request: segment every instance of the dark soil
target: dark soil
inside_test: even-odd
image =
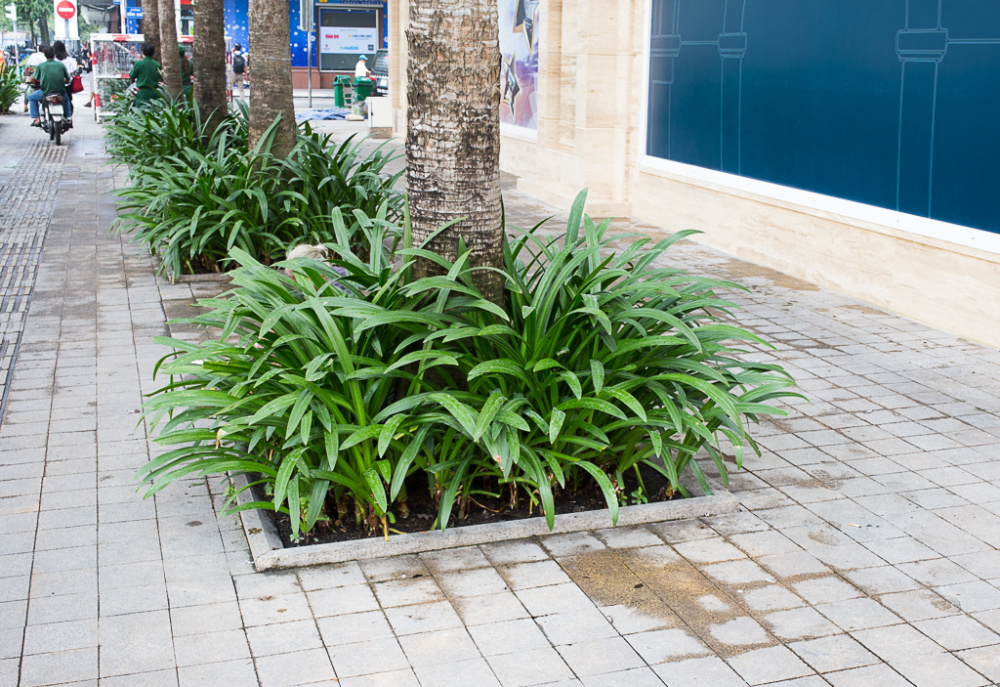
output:
[[[291,541],[290,521],[286,514],[262,510],[262,515],[273,518],[285,547],[290,547],[361,539],[384,536],[381,527],[373,531],[365,525],[358,525],[353,517],[334,522],[318,522],[310,534],[295,542]],[[520,508],[511,510],[509,492],[505,486],[503,495],[498,498],[476,496],[466,516],[459,520],[456,514],[458,503],[453,508],[448,528],[461,527],[533,518],[545,518],[536,506],[529,511],[528,500],[523,490],[518,494]],[[400,517],[396,508],[396,522],[390,525],[390,536],[402,533],[424,532],[430,530],[437,516],[437,509],[428,491],[424,475],[415,475],[407,481],[410,513],[406,518]],[[555,495],[555,509],[557,514],[607,510],[607,503],[597,484],[587,476],[576,492],[558,490]],[[655,471],[642,465],[639,470],[649,495],[649,502],[661,502],[683,497],[670,491],[668,481]],[[638,485],[635,476],[630,470],[624,477],[624,494],[632,494]],[[328,502],[327,513],[336,513],[334,505]],[[612,524],[608,514],[608,527]]]

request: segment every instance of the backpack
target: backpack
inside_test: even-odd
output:
[[[232,62],[232,69],[235,74],[243,74],[245,70],[245,59],[241,53],[237,53],[233,55]]]

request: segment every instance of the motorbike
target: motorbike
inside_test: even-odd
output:
[[[61,145],[62,135],[72,127],[71,122],[64,117],[62,107],[66,95],[58,93],[49,93],[41,100],[40,123],[42,130],[49,134],[50,140],[54,141],[55,145]]]

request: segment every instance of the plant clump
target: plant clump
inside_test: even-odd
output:
[[[165,98],[141,109],[118,108],[107,134],[108,150],[114,159],[129,164],[128,184],[118,192],[124,212],[116,225],[161,258],[161,272],[175,279],[180,274],[226,270],[232,265],[228,255],[235,247],[266,265],[281,259],[290,246],[301,242],[320,243],[334,240],[332,211],[339,208],[348,218],[356,208],[373,217],[384,206],[387,220],[399,221],[403,198],[393,187],[401,174],[385,174],[385,167],[393,158],[379,148],[366,156],[353,138],[336,147],[329,136],[312,131],[307,122],[298,132],[296,145],[285,158],[271,154],[276,122],[257,145],[250,149],[245,107],[230,113],[210,136],[196,106],[185,99]]]
[[[575,202],[565,234],[545,239],[536,227],[504,241],[504,308],[486,299],[478,292],[463,242],[454,262],[410,244],[408,224],[394,224],[384,203],[373,215],[355,208],[350,223],[338,209],[331,214],[330,262],[295,258],[268,268],[247,251],[234,246],[233,290],[200,303],[209,312],[189,320],[216,333],[200,345],[170,338],[159,340],[173,349],[157,366],[171,381],[148,399],[144,412],[168,449],[139,472],[149,495],[186,476],[245,472],[267,497],[232,509],[264,508],[289,514],[294,538],[320,523],[352,520],[386,536],[395,518],[408,515],[408,491],[424,489],[438,510],[434,528],[453,526],[486,496],[542,512],[552,527],[557,494],[588,484],[601,489],[613,524],[620,504],[648,500],[639,469],[659,472],[676,494],[688,495],[688,484],[712,492],[700,460],[710,461],[725,482],[728,470],[724,451],[732,450],[737,468],[747,450],[760,454],[748,428],[762,415],[783,413],[773,402],[791,395],[792,380],[780,367],[751,361],[745,346],[767,347],[763,340],[732,323],[733,304],[718,293],[739,286],[660,265],[664,253],[687,232],[656,243],[641,235],[623,252],[612,252],[605,222],[597,224],[583,214],[585,192]],[[418,259],[436,261],[441,274],[414,279],[413,264]],[[626,476],[638,487],[625,495]]]

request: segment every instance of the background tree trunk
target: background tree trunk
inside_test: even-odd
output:
[[[223,0],[195,0],[193,4],[195,27],[193,49],[194,55],[198,57],[195,65],[197,69],[194,81],[194,93],[203,121],[207,123],[207,132],[210,137],[226,116],[227,109],[226,94],[226,74]]]
[[[278,157],[285,157],[295,144],[297,128],[294,116],[290,50],[289,9],[287,0],[249,0],[249,41],[248,52],[252,61],[252,69],[249,112],[249,141],[251,149],[255,146],[277,117],[281,117],[274,136],[271,152]]]
[[[175,98],[179,96],[182,90],[176,16],[174,0],[158,0],[158,6],[160,25],[162,79],[167,91]]]
[[[143,4],[143,19],[144,39],[154,46],[154,51],[153,59],[162,64],[161,53],[161,45],[159,13],[158,0],[146,0]]]
[[[459,236],[465,239],[474,266],[502,267],[502,239],[499,158],[500,59],[496,0],[410,0],[408,43],[408,124],[406,146],[407,180],[414,244],[418,244],[444,223],[463,217],[467,218],[434,239],[428,248],[452,260],[456,257]],[[475,281],[485,297],[503,306],[503,279],[495,272],[477,272]],[[431,269],[430,265],[421,265],[417,271]]]

